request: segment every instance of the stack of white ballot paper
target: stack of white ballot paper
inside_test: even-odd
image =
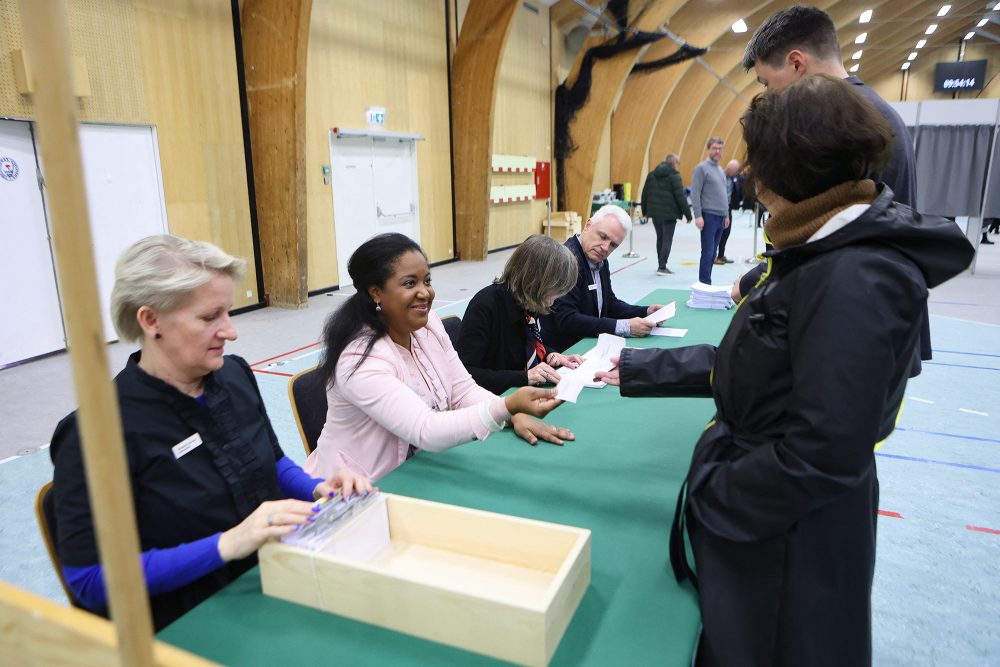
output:
[[[732,285],[714,286],[705,284],[697,281],[692,287],[692,292],[687,304],[690,308],[711,309],[729,309],[735,305],[731,297]]]
[[[593,382],[595,375],[598,371],[608,371],[614,367],[611,358],[620,356],[621,350],[626,346],[626,340],[621,337],[609,334],[600,334],[597,345],[583,355],[584,363],[575,369],[564,367],[558,369],[561,379],[557,386],[557,398],[561,400],[575,403],[579,394],[583,387],[601,388],[607,385],[603,382]]]

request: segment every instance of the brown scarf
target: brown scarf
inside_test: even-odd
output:
[[[871,180],[861,180],[842,183],[820,194],[793,204],[770,191],[762,191],[759,198],[772,214],[765,224],[765,233],[775,248],[779,250],[804,243],[834,216],[852,205],[861,204],[871,204],[876,195],[875,183]]]

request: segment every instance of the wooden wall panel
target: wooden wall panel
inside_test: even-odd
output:
[[[238,307],[258,302],[248,198],[231,9],[229,0],[68,0],[67,9],[72,53],[86,60],[92,95],[79,103],[81,121],[156,125],[169,230],[173,233],[215,243],[228,252],[248,259],[247,276],[237,287],[234,304]],[[0,115],[34,119],[32,99],[17,93],[12,80],[11,50],[24,46],[17,3],[6,0],[0,1]]]
[[[146,111],[139,63],[134,0],[69,0],[66,4],[71,54],[86,60],[91,97],[80,98],[78,113],[81,121],[133,124],[145,123]],[[30,96],[20,95],[14,88],[12,50],[24,48],[21,17],[15,1],[3,0],[0,4],[0,116],[34,118],[34,106]]]
[[[231,8],[228,0],[136,0],[135,9],[143,92],[148,112],[146,120],[157,128],[168,222],[172,233],[217,244],[226,251],[247,259],[247,275],[236,289],[235,306],[243,306],[259,302],[251,225]]]
[[[420,214],[421,244],[432,262],[454,257],[453,236],[445,6],[438,0],[382,0],[376,3],[363,0],[314,0],[310,31],[307,82],[305,159],[308,249],[308,287],[311,291],[339,284],[350,285],[349,276],[338,276],[331,186],[323,183],[322,166],[329,164],[329,131],[331,127],[365,128],[365,108],[378,105],[387,108],[386,130],[417,133],[426,139],[416,144]]]
[[[492,149],[494,154],[535,156],[536,160],[551,162],[552,144],[552,116],[550,86],[549,9],[538,3],[528,3],[538,11],[534,12],[521,5],[516,11],[513,25],[502,56],[496,94]],[[490,205],[489,209],[488,248],[493,249],[518,244],[529,235],[540,231],[539,222],[546,217],[545,200]],[[533,174],[493,175],[492,185],[533,184]]]

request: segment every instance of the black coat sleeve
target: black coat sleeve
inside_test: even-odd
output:
[[[617,320],[607,317],[603,318],[585,314],[581,312],[585,299],[591,299],[587,283],[580,279],[573,290],[555,301],[549,321],[555,321],[555,327],[558,332],[557,338],[547,336],[543,330],[543,338],[547,346],[551,345],[554,351],[561,352],[584,337],[596,337],[601,333],[614,333]]]
[[[233,361],[243,370],[247,377],[248,382],[252,387],[258,401],[258,413],[263,422],[266,427],[268,436],[275,461],[278,461],[285,456],[277,436],[267,414],[265,404],[252,370],[246,360],[241,357],[232,354],[229,358]]]
[[[605,311],[612,320],[629,319],[636,317],[645,317],[648,313],[648,307],[630,304],[618,298],[615,294],[611,285],[609,270],[606,262],[601,271],[601,276],[602,282],[606,282],[607,288],[605,297],[606,305]],[[615,326],[613,324],[609,333],[614,333]]]
[[[620,390],[622,396],[633,397],[710,397],[712,393],[710,379],[715,360],[716,347],[704,344],[670,349],[646,349],[624,348],[620,356]]]
[[[463,318],[457,349],[458,354],[463,364],[478,385],[496,394],[501,394],[509,388],[528,385],[527,371],[492,367],[491,360],[503,357],[503,350],[491,349],[502,344],[498,335],[499,327],[505,326],[496,309],[492,308],[485,298],[481,298],[481,292],[469,303]]]

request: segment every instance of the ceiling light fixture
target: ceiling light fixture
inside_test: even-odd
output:
[[[926,44],[926,40],[925,39],[921,39],[916,43],[916,47],[915,48],[919,49],[923,48]]]
[[[861,59],[863,52],[862,50],[857,50],[852,56],[852,60],[857,60]]]
[[[937,24],[932,24],[926,29],[925,34],[929,35],[933,34],[937,27]]]
[[[963,42],[971,39],[975,36],[975,32],[970,32],[965,35]]]
[[[938,17],[942,17],[946,15],[949,11],[951,9],[951,5],[943,5],[940,9],[937,14]]]
[[[910,61],[913,61],[917,56],[918,55],[916,52],[912,52],[908,55],[907,59]]]
[[[988,23],[988,19],[984,18],[977,23],[977,28],[980,28],[984,26]]]
[[[743,19],[739,19],[739,20],[732,24],[732,31],[735,33],[744,33],[748,31],[748,27]]]
[[[904,70],[908,70],[910,66],[910,62],[906,62],[902,64],[901,69]]]
[[[857,36],[855,40],[856,45],[857,44],[863,44],[865,41],[867,37],[867,32],[864,32]]]
[[[849,70],[850,73],[855,73],[859,70],[859,66],[858,64],[854,64]]]
[[[859,20],[861,24],[869,23],[872,17],[873,10],[869,9],[861,13]]]

